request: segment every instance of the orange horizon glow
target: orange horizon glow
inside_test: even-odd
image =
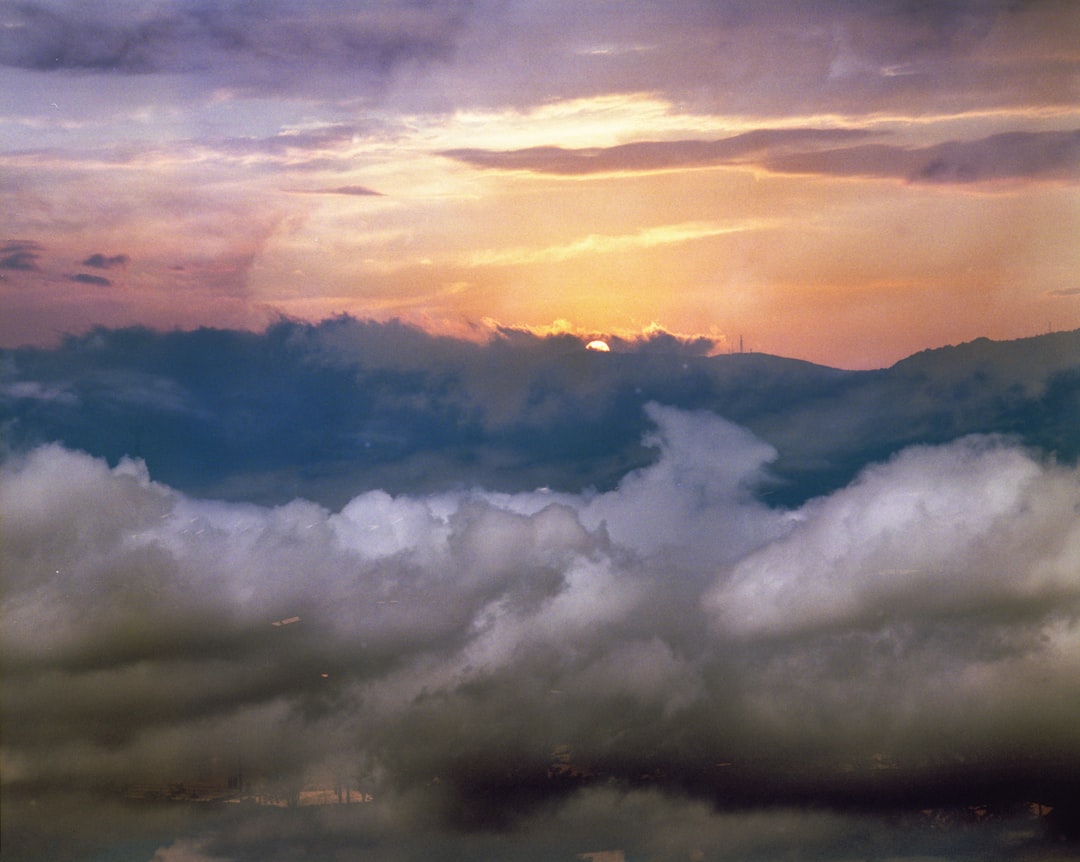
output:
[[[42,344],[98,326],[261,328],[281,315],[314,322],[341,314],[375,320],[399,319],[437,333],[483,333],[486,323],[538,332],[564,319],[583,337],[636,337],[652,326],[730,347],[740,336],[757,350],[844,368],[881,368],[922,349],[984,337],[1006,339],[1080,326],[1080,159],[1080,107],[1039,75],[1005,101],[996,88],[935,96],[915,89],[890,98],[859,94],[867,71],[837,44],[821,57],[822,89],[849,78],[852,90],[790,102],[787,97],[685,99],[634,76],[591,92],[580,83],[515,103],[495,97],[425,110],[392,89],[381,105],[355,114],[334,100],[296,104],[224,84],[174,110],[233,133],[194,135],[186,124],[177,131],[148,80],[133,79],[134,106],[118,107],[106,119],[65,108],[0,122],[14,141],[31,128],[49,144],[0,148],[0,165],[14,191],[0,227],[0,345]],[[1065,61],[1074,54],[1064,33],[1033,11],[1026,30],[996,29],[984,48],[1014,63],[1030,55],[1034,32]],[[883,61],[868,81],[899,87],[910,69]],[[586,51],[575,42],[566,55],[620,68],[619,51]],[[23,73],[26,86],[55,87],[59,78]],[[94,255],[125,262],[104,270],[82,265]],[[78,91],[84,79],[62,79]]]

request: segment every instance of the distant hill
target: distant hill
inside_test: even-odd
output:
[[[435,337],[407,327],[341,319],[316,325],[285,322],[261,334],[212,329],[163,333],[141,328],[93,331],[53,349],[27,348],[0,351],[0,425],[7,454],[51,440],[116,461],[127,454],[145,459],[154,478],[194,494],[272,503],[303,496],[336,508],[361,491],[378,487],[396,493],[475,485],[499,490],[607,488],[656,456],[640,442],[650,429],[642,407],[652,400],[684,409],[711,411],[748,428],[778,450],[774,483],[760,490],[775,505],[792,506],[846,484],[862,467],[913,444],[937,444],[975,433],[1005,434],[1066,462],[1080,457],[1080,330],[1005,342],[982,340],[918,353],[885,370],[845,371],[763,354],[700,356],[687,351],[594,353],[570,337],[498,339],[487,346]]]

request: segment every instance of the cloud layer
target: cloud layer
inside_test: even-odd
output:
[[[133,859],[244,860],[365,851],[375,858],[418,859],[451,849],[457,859],[566,858],[606,849],[645,859],[767,859],[794,852],[843,857],[855,841],[868,857],[1009,859],[1070,837],[1078,803],[1080,479],[1076,464],[1076,333],[927,351],[884,371],[853,373],[752,354],[708,356],[716,344],[655,331],[644,341],[608,336],[611,353],[587,352],[583,338],[500,330],[486,344],[433,337],[399,324],[377,325],[344,318],[317,326],[282,322],[266,332],[101,330],[52,350],[9,350],[3,357],[6,455],[0,468],[5,854],[14,859],[93,858],[125,841]],[[241,806],[153,804],[152,800],[245,795]],[[234,503],[206,498],[206,488],[231,492]]]
[[[429,841],[462,847],[462,858],[495,858],[500,841],[544,859],[544,830],[565,824],[560,853],[607,849],[590,842],[620,840],[629,857],[753,858],[808,841],[834,852],[867,808],[1047,805],[1075,805],[1080,693],[1080,473],[993,437],[909,450],[863,472],[853,484],[792,511],[769,508],[754,498],[778,453],[745,430],[713,414],[646,406],[656,460],[602,493],[456,491],[432,494],[361,493],[337,512],[300,499],[274,508],[193,498],[156,482],[140,461],[107,462],[52,444],[4,461],[2,481],[5,812],[24,858],[33,858],[33,798],[80,836],[95,830],[64,803],[90,793],[92,812],[114,795],[243,772],[264,797],[345,785],[375,800],[357,818],[329,809],[297,809],[259,841],[261,809],[203,817],[180,811],[172,825],[143,822],[162,857],[287,859],[294,849],[371,846],[381,853],[421,854]],[[880,853],[908,834],[896,825],[870,832]],[[832,805],[837,815],[787,814],[771,806]],[[1040,824],[1021,820],[1021,841],[1038,841]],[[770,805],[760,817],[707,812]],[[723,827],[742,837],[742,856],[719,838]],[[770,840],[766,826],[787,819],[792,834]],[[684,824],[655,832],[629,825],[638,820]]]
[[[26,349],[0,352],[0,394],[7,445],[23,449],[53,440],[115,461],[127,455],[143,458],[156,478],[187,492],[265,503],[282,503],[298,495],[337,509],[362,490],[382,489],[393,493],[440,490],[473,485],[501,491],[611,489],[629,470],[649,464],[655,453],[639,444],[650,429],[643,406],[651,400],[688,410],[708,410],[745,426],[779,451],[771,482],[758,491],[773,504],[794,505],[847,484],[867,462],[880,460],[910,444],[948,442],[966,434],[1007,432],[1024,443],[1071,460],[1077,458],[1077,333],[1065,333],[1007,343],[978,342],[918,355],[879,372],[847,372],[759,354],[727,354],[709,338],[683,338],[658,330],[638,339],[607,335],[611,353],[587,352],[587,338],[501,329],[484,342],[434,337],[400,323],[380,324],[341,318],[315,326],[283,321],[261,334],[223,330],[159,333],[144,329],[98,330],[53,349]]]
[[[915,183],[948,184],[985,183],[1008,180],[1050,180],[1075,182],[1080,173],[1080,132],[1005,133],[974,141],[951,141],[927,147],[904,147],[881,142],[837,149],[828,145],[871,135],[867,129],[778,129],[757,131],[715,141],[638,142],[611,147],[570,150],[554,147],[539,147],[512,151],[450,150],[443,154],[478,167],[562,175],[629,173],[716,166],[756,166],[778,173],[893,178]]]
[[[455,26],[463,10],[448,2],[433,6],[411,2],[396,14],[357,3],[258,3],[250,5],[199,6],[173,1],[143,8],[133,15],[102,4],[20,2],[8,9],[0,43],[0,64],[30,70],[133,74],[164,73],[211,73],[237,77],[238,83],[268,85],[305,64],[310,71],[338,71],[381,76],[398,63],[445,57],[452,46]]]

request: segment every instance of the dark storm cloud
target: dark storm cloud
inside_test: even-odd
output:
[[[866,137],[868,132],[851,129],[764,129],[717,140],[644,141],[603,148],[566,149],[559,147],[535,147],[518,150],[498,151],[475,149],[444,150],[443,155],[483,169],[517,170],[562,175],[579,175],[631,171],[648,171],[751,162],[768,152],[819,147]]]
[[[0,64],[43,71],[66,70],[131,73],[213,72],[248,83],[270,83],[283,73],[332,71],[384,74],[401,62],[445,58],[450,53],[462,11],[457,4],[403,4],[397,8],[373,8],[368,4],[261,2],[249,4],[194,4],[171,1],[133,12],[103,4],[23,2],[8,4],[0,37]]]
[[[94,253],[82,261],[82,265],[94,268],[103,269],[109,269],[126,265],[130,260],[129,256],[125,254],[107,255],[100,253]]]
[[[142,329],[98,330],[52,349],[3,350],[3,381],[9,391],[65,390],[83,405],[77,410],[25,398],[5,401],[5,435],[10,445],[24,447],[55,440],[114,460],[128,454],[144,458],[155,476],[185,491],[278,503],[299,495],[338,507],[360,490],[381,488],[396,493],[480,484],[495,490],[611,488],[629,469],[647,464],[654,455],[639,444],[648,427],[643,408],[651,399],[689,410],[706,409],[742,424],[779,450],[774,483],[760,489],[771,501],[793,504],[846,485],[865,464],[916,443],[944,443],[970,433],[1010,432],[1026,443],[1073,460],[1079,453],[1075,396],[1080,377],[1076,332],[1006,343],[981,342],[919,355],[880,372],[847,372],[759,354],[709,355],[713,342],[654,332],[634,342],[611,337],[612,353],[592,353],[574,336],[538,337],[528,332],[503,328],[487,345],[435,337],[399,323],[378,324],[342,318],[317,325],[284,322],[261,334],[220,330],[162,333]],[[829,434],[807,434],[805,428],[830,428]]]
[[[5,241],[0,247],[0,269],[4,269],[20,271],[38,271],[38,263],[43,247],[40,243],[24,240]]]
[[[106,277],[83,273],[71,274],[67,276],[68,280],[79,283],[98,286],[112,286],[112,281]]]
[[[1076,182],[1080,177],[1080,131],[1065,132],[1020,132],[1004,133],[973,141],[953,141],[923,148],[907,148],[884,145],[869,145],[810,153],[770,156],[763,162],[766,167],[777,172],[896,178],[915,183],[940,184],[959,184],[1017,180],[1054,180]]]

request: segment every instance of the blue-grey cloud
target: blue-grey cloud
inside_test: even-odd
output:
[[[386,93],[385,85],[396,71],[409,71],[409,87],[391,94],[399,103],[451,111],[464,104],[527,107],[558,98],[653,91],[677,102],[740,115],[773,117],[792,112],[902,110],[1073,104],[1067,83],[1076,70],[1069,49],[1076,25],[1070,4],[1059,0],[1017,3],[976,0],[931,5],[896,2],[867,4],[786,2],[761,5],[684,0],[664,5],[633,0],[615,9],[550,0],[540,6],[515,0],[451,0],[374,5],[356,1],[299,3],[294,0],[206,6],[171,0],[136,9],[61,0],[23,0],[5,5],[5,26],[0,29],[0,65],[46,73],[61,69],[86,74],[182,74],[194,87],[248,93],[280,92],[354,97]]]
[[[505,151],[466,149],[443,151],[443,155],[483,169],[517,170],[556,175],[581,175],[647,171],[727,165],[753,165],[784,173],[897,178],[916,183],[974,183],[1007,180],[1075,180],[1080,174],[1080,132],[1011,132],[971,141],[952,141],[927,147],[912,148],[882,143],[862,144],[837,148],[833,143],[868,137],[868,132],[856,129],[787,129],[783,130],[761,130],[715,141],[638,142],[603,148],[566,149],[558,147],[538,147]]]
[[[771,500],[792,505],[847,484],[864,464],[916,443],[944,443],[967,434],[1005,431],[1068,460],[1078,457],[1076,393],[1079,383],[1077,333],[1062,333],[1010,343],[981,342],[920,355],[882,371],[848,372],[759,354],[706,355],[715,344],[656,333],[636,343],[609,339],[617,351],[595,355],[575,336],[542,337],[506,329],[487,345],[430,336],[402,324],[374,324],[343,318],[317,325],[285,322],[261,334],[213,330],[161,333],[143,329],[101,330],[67,340],[61,347],[3,350],[6,383],[69,391],[79,399],[80,409],[16,399],[4,402],[8,443],[22,447],[53,440],[115,460],[127,454],[144,458],[160,479],[190,492],[275,503],[301,496],[338,506],[361,489],[382,488],[396,493],[477,484],[512,492],[543,485],[558,489],[611,488],[627,470],[647,464],[653,454],[638,443],[648,427],[642,407],[652,399],[687,409],[707,409],[741,423],[779,450],[774,483],[759,490]]]
[[[261,2],[249,4],[193,4],[172,0],[134,11],[104,4],[25,2],[10,3],[5,11],[5,25],[0,32],[0,64],[32,70],[125,73],[210,73],[252,85],[275,86],[300,73],[328,72],[383,76],[400,63],[446,58],[453,50],[454,34],[468,5],[453,3],[407,3],[395,8],[375,8],[363,3],[327,3]]]
[[[866,137],[870,133],[857,129],[764,129],[716,140],[645,141],[606,147],[571,149],[553,146],[508,150],[461,149],[443,151],[443,155],[480,168],[525,171],[563,175],[578,175],[618,172],[648,171],[751,162],[769,152],[827,146]]]
[[[807,153],[769,156],[763,164],[770,169],[778,172],[894,178],[914,183],[937,184],[962,184],[1017,180],[1050,180],[1076,182],[1080,177],[1080,130],[1064,132],[1018,132],[1004,133],[973,141],[953,141],[922,148],[906,148],[879,144]]]
[[[79,283],[97,286],[103,286],[107,287],[112,285],[112,281],[106,277],[85,273],[79,273],[75,274],[71,274],[67,276],[68,280]]]
[[[37,242],[25,240],[10,240],[0,245],[0,269],[20,271],[35,271],[39,269],[38,262],[42,254],[43,246]]]
[[[365,197],[372,196],[378,197],[384,194],[365,186],[357,185],[346,185],[344,186],[328,187],[304,190],[299,193],[306,194],[331,195],[339,195]]]
[[[126,265],[130,260],[129,256],[125,254],[108,255],[101,253],[94,253],[82,261],[82,265],[94,268],[103,269],[109,269]]]

